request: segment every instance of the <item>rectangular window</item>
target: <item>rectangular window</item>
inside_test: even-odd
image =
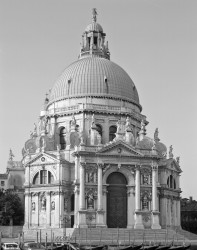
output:
[[[47,170],[41,170],[40,173],[40,184],[47,184]]]
[[[1,181],[1,186],[5,186],[5,181]]]

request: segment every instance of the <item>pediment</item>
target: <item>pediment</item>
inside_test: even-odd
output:
[[[27,166],[27,164],[30,165],[36,165],[51,164],[55,164],[59,162],[59,161],[55,155],[48,154],[48,153],[43,152],[41,153],[40,153],[35,156],[26,163]]]
[[[143,154],[130,145],[122,141],[116,141],[118,142],[113,142],[104,146],[103,148],[98,151],[97,150],[97,154],[102,155],[106,155],[115,156],[119,155],[124,156],[136,156],[140,157],[144,156]]]
[[[168,170],[169,169],[173,171],[180,172],[182,172],[182,171],[178,163],[173,159],[169,159],[167,163]]]

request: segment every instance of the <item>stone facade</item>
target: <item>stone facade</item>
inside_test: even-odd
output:
[[[24,231],[35,228],[55,229],[61,233],[65,227],[112,227],[135,228],[149,228],[156,229],[180,226],[180,186],[179,181],[181,170],[179,164],[179,159],[174,159],[171,146],[167,158],[167,147],[159,140],[157,128],[153,138],[146,136],[146,127],[148,123],[145,116],[141,113],[142,109],[135,85],[128,75],[122,68],[110,61],[110,54],[102,27],[96,21],[96,12],[94,8],[92,22],[82,35],[82,43],[79,59],[68,67],[56,82],[45,102],[44,107],[40,114],[38,125],[34,124],[34,129],[24,146],[22,163],[25,169],[25,220]]]

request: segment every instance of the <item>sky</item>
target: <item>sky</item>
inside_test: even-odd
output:
[[[192,0],[67,0],[0,0],[0,133],[0,173],[5,173],[10,147],[15,155],[14,160],[20,161],[22,157],[21,151],[33,128],[33,123],[37,122],[46,94],[53,85],[58,77],[67,66],[78,58],[80,48],[81,36],[86,27],[91,21],[92,8],[96,8],[98,13],[97,21],[101,24],[108,40],[111,54],[111,60],[124,68],[134,82],[138,91],[140,102],[143,108],[142,113],[147,116],[149,123],[147,127],[147,135],[153,137],[155,129],[159,128],[159,138],[168,147],[173,146],[173,153],[175,157],[180,156],[180,165],[182,169],[181,180],[182,197],[192,197],[197,200],[197,163],[196,159],[197,151],[197,115],[196,111],[197,105],[197,1]]]

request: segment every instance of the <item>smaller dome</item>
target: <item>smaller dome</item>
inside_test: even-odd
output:
[[[103,29],[101,25],[95,22],[94,22],[90,24],[86,27],[85,32],[87,32],[94,31],[103,33]]]
[[[154,140],[153,139],[146,136],[145,136],[143,140],[139,141],[137,144],[137,148],[147,150],[151,150],[154,144]],[[162,143],[158,141],[157,141],[155,145],[157,151],[159,156],[161,157],[165,157],[167,152],[167,147]]]

